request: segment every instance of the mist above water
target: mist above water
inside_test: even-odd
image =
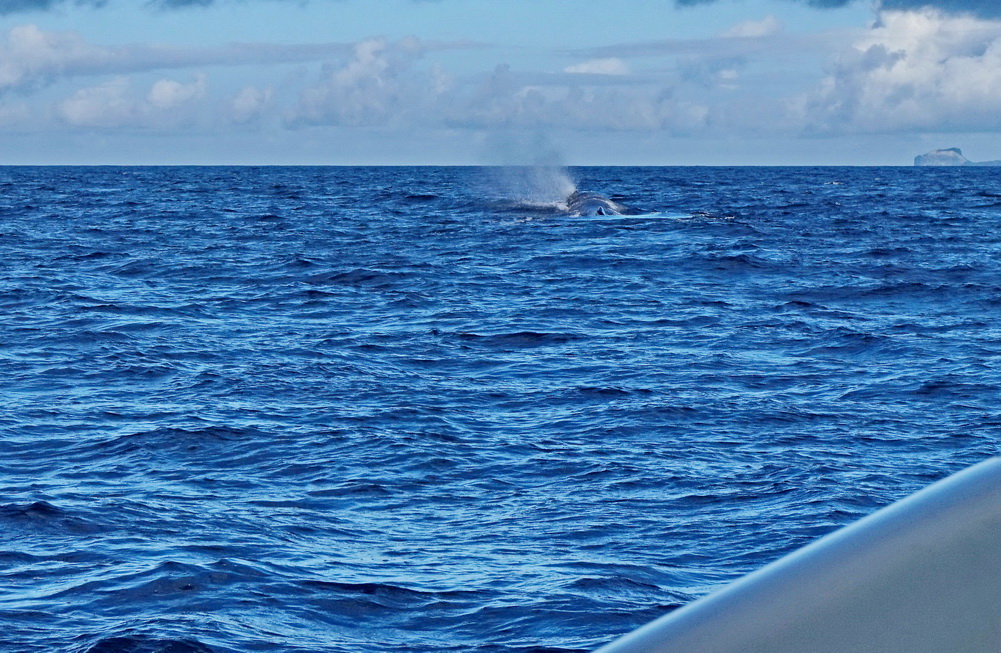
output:
[[[576,189],[576,184],[566,167],[530,166],[497,168],[490,173],[494,176],[496,199],[512,202],[519,205],[539,207],[558,207],[565,206],[566,200]]]
[[[491,165],[487,176],[488,194],[494,200],[529,207],[565,207],[566,198],[578,188],[576,182],[563,162],[563,157],[546,136],[537,134],[529,135],[495,134],[486,143],[487,152],[485,158]]]

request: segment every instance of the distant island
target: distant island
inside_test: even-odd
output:
[[[948,148],[935,150],[926,154],[915,157],[914,166],[1001,166],[1001,160],[978,162],[971,161],[964,156],[960,148]]]

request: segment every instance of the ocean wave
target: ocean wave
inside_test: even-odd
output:
[[[3,168],[0,285],[0,625],[10,650],[145,653],[492,651],[498,653],[585,652],[972,461],[997,452],[996,375],[1001,244],[989,203],[1001,194],[997,179],[972,169],[929,188],[909,169],[829,169],[558,169],[507,184],[487,171],[453,168],[45,168]],[[577,186],[652,213],[647,216],[574,216],[559,206]]]

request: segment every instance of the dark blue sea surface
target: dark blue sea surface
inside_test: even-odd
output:
[[[992,169],[866,168],[587,168],[566,170],[447,168],[18,168],[0,170],[0,651],[30,653],[416,652],[453,651],[566,653],[591,649],[941,477],[998,452],[1001,435],[1001,180]],[[636,215],[573,216],[558,203],[573,186],[614,198]]]

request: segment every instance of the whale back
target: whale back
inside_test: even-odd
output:
[[[568,212],[573,215],[588,216],[611,215],[621,215],[623,207],[613,201],[598,194],[574,190],[567,198],[566,203]]]

